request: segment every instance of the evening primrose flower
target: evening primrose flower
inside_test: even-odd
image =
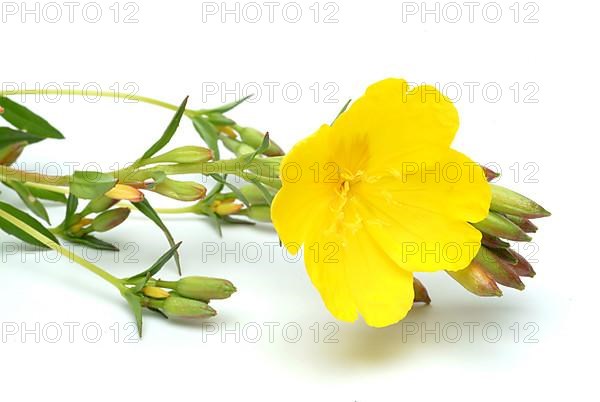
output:
[[[452,102],[433,87],[421,86],[411,89],[403,79],[388,79],[375,84],[331,125],[324,125],[315,133],[297,144],[282,161],[281,170],[282,187],[272,203],[272,219],[282,242],[291,253],[296,253],[303,246],[305,264],[309,275],[331,313],[340,320],[355,321],[360,313],[368,325],[379,327],[390,325],[404,318],[412,306],[414,298],[413,272],[456,271],[466,268],[480,249],[481,233],[470,224],[481,221],[488,215],[491,199],[491,191],[481,167],[462,154],[450,148],[459,124],[458,114]]]

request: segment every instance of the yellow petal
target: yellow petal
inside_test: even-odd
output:
[[[350,141],[354,138],[368,137],[364,151],[370,155],[370,159],[384,164],[399,151],[420,146],[432,146],[449,147],[459,127],[458,112],[450,100],[435,88],[430,86],[420,86],[409,90],[407,82],[400,79],[387,79],[375,84],[368,89],[364,96],[357,100],[334,124],[332,136]]]
[[[407,170],[411,173],[396,171],[374,182],[364,181],[355,186],[356,196],[353,201],[364,220],[368,231],[398,265],[410,271],[460,270],[467,266],[480,248],[481,233],[468,223],[480,221],[487,216],[491,199],[491,190],[480,168],[465,156],[453,150],[429,149],[413,153],[406,161],[421,161]]]
[[[347,233],[338,238],[325,233],[310,240],[305,246],[305,262],[309,276],[319,291],[327,307],[336,318],[346,321],[354,321],[357,317],[357,310],[369,326],[384,327],[395,323],[404,318],[413,305],[414,295],[412,274],[402,269],[391,259],[386,254],[358,222],[356,227],[346,226]],[[347,208],[347,219],[349,223],[360,219],[352,208]]]
[[[289,251],[295,254],[312,231],[319,231],[333,222],[335,218],[332,209],[337,199],[335,188],[337,184],[337,175],[334,181],[328,180],[322,169],[331,161],[329,127],[324,126],[314,134],[298,143],[282,161],[280,173],[283,186],[273,199],[271,217],[274,225],[282,241]]]

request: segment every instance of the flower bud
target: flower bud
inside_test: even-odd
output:
[[[520,290],[524,290],[525,286],[509,263],[503,260],[492,251],[482,246],[474,260],[481,265],[494,281],[505,286]]]
[[[243,207],[243,205],[234,202],[234,199],[222,200],[224,201],[216,200],[212,205],[213,210],[217,215],[224,216],[235,214],[240,212]]]
[[[234,153],[237,157],[255,152],[255,148],[252,147],[235,139],[224,136],[225,137],[221,137],[221,141],[227,149]]]
[[[0,149],[0,165],[8,166],[14,163],[22,153],[24,149],[28,144],[25,140],[20,142],[17,142],[6,146]]]
[[[267,205],[254,205],[242,211],[241,212],[245,215],[251,219],[260,222],[271,222],[271,208]]]
[[[210,161],[213,157],[213,154],[211,150],[203,147],[195,146],[183,146],[170,151],[164,154],[152,158],[147,162],[152,163],[197,163]]]
[[[528,235],[520,228],[512,222],[503,216],[494,212],[490,212],[488,216],[482,221],[471,224],[476,228],[482,232],[489,235],[499,237],[510,240],[519,241],[531,241],[531,237]]]
[[[536,273],[531,265],[523,256],[513,250],[512,253],[518,260],[516,264],[512,266],[513,270],[521,277],[528,277],[533,278],[536,274]]]
[[[88,218],[84,218],[71,225],[68,230],[71,234],[76,235],[85,227],[92,223],[93,221],[94,220]]]
[[[482,245],[492,248],[508,248],[510,247],[510,243],[504,241],[497,237],[489,235],[485,233],[482,233],[482,239],[481,241]]]
[[[256,149],[261,145],[264,139],[265,134],[253,128],[243,127],[237,126],[235,127],[244,143],[247,144]],[[270,142],[269,147],[265,150],[263,154],[269,156],[280,156],[284,155],[283,150],[274,142],[271,139]]]
[[[170,198],[182,201],[194,201],[199,200],[205,197],[207,192],[206,187],[198,183],[189,181],[183,182],[177,181],[167,178],[155,186],[151,191],[161,194]]]
[[[417,278],[413,278],[414,298],[414,302],[417,303],[421,303],[430,304],[431,300],[425,287]]]
[[[230,297],[236,290],[235,286],[229,281],[223,279],[195,276],[181,278],[181,279],[176,282],[167,282],[159,281],[156,283],[160,286],[164,286],[175,290],[181,296],[193,299],[205,301],[216,299],[225,299]]]
[[[97,198],[93,200],[88,203],[84,210],[84,215],[90,213],[99,213],[105,211],[110,208],[118,202],[118,200],[113,199],[103,195],[103,196]]]
[[[145,296],[150,297],[154,299],[165,299],[169,297],[170,295],[167,291],[161,288],[152,286],[145,286],[142,290],[142,292]]]
[[[492,193],[492,199],[490,209],[494,211],[531,219],[536,218],[547,217],[551,215],[550,213],[538,204],[526,197],[513,191],[497,185],[491,185]]]
[[[476,295],[484,297],[502,296],[502,292],[496,283],[481,265],[476,261],[472,261],[468,267],[459,271],[447,271],[448,274],[467,290]]]
[[[506,214],[505,213],[506,218],[513,222],[514,223],[521,228],[524,232],[529,233],[536,233],[538,229],[538,227],[534,224],[529,219],[512,215]]]
[[[241,192],[250,204],[266,204],[267,202],[263,193],[257,186],[250,184],[243,186],[240,189]]]
[[[120,200],[125,200],[133,202],[140,202],[145,198],[142,192],[134,187],[127,185],[120,184],[116,184],[112,189],[105,193],[105,196],[113,199]]]
[[[204,302],[183,297],[171,294],[168,298],[165,299],[161,306],[164,313],[171,317],[188,318],[202,318],[211,317],[216,315],[216,311]]]
[[[129,208],[117,208],[110,210],[106,211],[97,216],[92,222],[91,227],[93,231],[100,232],[105,232],[110,230],[118,226],[126,220],[131,212]]]

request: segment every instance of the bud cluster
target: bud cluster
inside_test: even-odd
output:
[[[142,307],[161,312],[168,317],[187,318],[205,318],[218,314],[209,304],[211,300],[219,300],[228,298],[237,290],[232,283],[224,279],[195,276],[181,278],[177,281],[167,281],[151,279],[147,281],[141,292],[140,302]]]
[[[531,220],[552,215],[541,206],[525,196],[495,184],[490,184],[492,191],[492,198],[489,215],[483,221],[471,224],[482,233],[482,245],[477,255],[466,269],[447,273],[469,291],[479,296],[502,296],[499,285],[521,290],[525,288],[521,277],[535,277],[535,272],[530,263],[521,255],[512,249],[508,241],[519,242],[528,242],[532,240],[530,234],[537,232],[537,227]],[[483,168],[489,182],[500,175],[489,169]]]

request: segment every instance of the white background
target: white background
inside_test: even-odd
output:
[[[231,14],[221,23],[222,2],[216,2],[217,15],[206,15],[207,2],[137,0],[136,23],[123,23],[126,13],[136,9],[121,2],[117,24],[111,2],[99,2],[103,15],[97,24],[84,20],[81,4],[69,23],[66,6],[58,2],[65,16],[55,24],[28,15],[22,24],[23,4],[16,15],[3,15],[0,27],[1,82],[26,87],[74,82],[109,89],[133,83],[141,94],[177,103],[189,93],[192,107],[199,108],[235,99],[235,90],[259,86],[264,92],[254,103],[245,104],[231,114],[238,122],[266,130],[286,149],[334,117],[346,99],[359,97],[370,83],[389,76],[442,85],[456,98],[456,87],[464,91],[456,102],[462,123],[454,146],[482,163],[497,162],[503,169],[502,183],[541,201],[554,215],[540,223],[535,280],[527,280],[525,292],[507,290],[501,299],[483,299],[470,295],[443,273],[421,275],[433,300],[432,306],[415,308],[402,324],[378,330],[359,324],[338,323],[328,314],[300,263],[287,262],[279,251],[272,260],[264,243],[277,242],[277,235],[267,226],[226,228],[222,240],[204,219],[188,215],[167,220],[176,238],[184,242],[181,250],[185,274],[222,276],[234,281],[240,291],[229,300],[215,304],[220,313],[209,325],[173,323],[146,313],[144,340],[127,343],[132,318],[123,300],[109,287],[73,263],[42,258],[38,263],[34,254],[3,255],[0,267],[0,322],[23,324],[35,333],[8,336],[0,345],[0,381],[3,400],[101,400],[280,400],[370,401],[448,398],[466,400],[510,400],[542,397],[569,398],[596,394],[592,382],[597,360],[597,190],[595,161],[598,153],[597,2],[577,1],[520,2],[516,23],[514,1],[498,1],[503,16],[494,24],[496,6],[483,12],[484,1],[477,6],[470,22],[467,6],[458,1],[463,17],[453,24],[456,9],[439,4],[440,20],[432,13],[423,24],[420,1],[416,16],[402,12],[411,9],[397,1],[321,1],[316,24],[313,2],[296,0],[303,12],[299,22],[291,23],[293,8],[284,15],[282,1],[269,21],[268,9],[261,1],[262,20],[252,23],[256,11],[239,3],[240,20]],[[24,103],[59,127],[68,139],[29,147],[23,157],[26,162],[95,162],[105,167],[133,160],[162,132],[172,113],[149,105],[64,98],[59,100],[27,98]],[[141,248],[104,256],[98,263],[120,277],[141,270],[166,249],[165,240],[151,224],[137,216],[103,238],[120,243],[136,242]],[[188,120],[175,138],[177,144],[197,144],[199,140]],[[240,261],[232,254],[202,255],[207,241],[239,251]],[[261,261],[244,261],[243,249],[250,242],[261,245]],[[56,344],[35,327],[62,327],[63,336]],[[281,331],[285,325],[302,328],[300,340],[293,344]],[[64,323],[78,323],[72,343]],[[265,322],[278,323],[271,343]],[[53,224],[59,223],[61,209],[52,208]],[[336,23],[324,23],[325,16],[335,10]],[[332,343],[325,342],[332,325],[337,325]],[[97,344],[90,341],[99,326],[103,331]],[[263,331],[260,341],[252,343],[257,325]],[[537,23],[523,22],[534,10]],[[165,275],[175,278],[174,266],[168,266]],[[472,342],[469,337],[468,325],[476,325]],[[156,204],[169,205],[168,199],[154,198]],[[291,89],[302,89],[299,100]],[[456,343],[456,326],[463,330]],[[268,86],[276,86],[270,99]],[[81,328],[89,327],[88,340]]]

